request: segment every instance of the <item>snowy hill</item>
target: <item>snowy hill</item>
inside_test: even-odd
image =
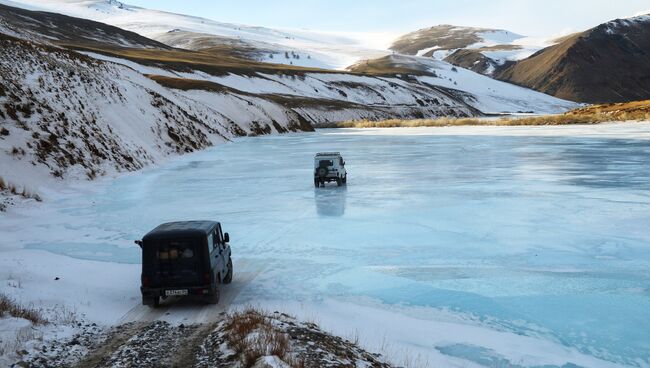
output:
[[[185,31],[186,43],[194,43],[194,37],[216,36],[214,39],[225,38],[231,42],[244,42],[249,48],[259,50],[251,55],[258,57],[255,60],[311,67],[334,69],[342,69],[361,59],[376,57],[388,54],[388,51],[365,46],[366,42],[362,39],[340,34],[308,31],[304,30],[281,30],[219,22],[203,18],[135,7],[113,0],[0,0],[0,2],[10,6],[60,13],[76,17],[88,19],[112,25],[163,42],[168,39],[170,31]]]
[[[497,69],[507,63],[526,58],[543,48],[553,44],[553,40],[529,38],[506,30],[468,27],[449,25],[440,25],[423,29],[403,35],[393,42],[390,49],[401,54],[431,57],[437,60],[445,60],[457,65],[483,74],[490,75]]]
[[[392,55],[378,59],[363,61],[350,67],[350,71],[361,72],[378,73],[396,71],[412,74],[419,83],[448,89],[468,104],[485,113],[514,113],[531,112],[540,114],[551,113],[556,113],[577,107],[577,104],[512,84],[499,81],[464,68],[456,67],[449,63],[428,57],[424,57],[400,55]]]
[[[75,53],[34,44],[2,36],[0,40],[0,69],[3,79],[0,95],[0,117],[7,132],[0,139],[0,176],[7,183],[36,192],[58,181],[53,178],[93,178],[114,172],[136,170],[163,160],[166,156],[198,150],[238,135],[255,134],[261,131],[310,129],[309,125],[301,125],[295,114],[278,105],[241,96],[215,94],[214,98],[232,106],[233,113],[220,111],[162,87],[147,77],[129,68],[114,64],[101,62]]]

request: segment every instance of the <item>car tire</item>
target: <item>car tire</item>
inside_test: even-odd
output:
[[[152,307],[153,308],[158,308],[160,305],[160,298],[158,297],[150,297],[148,298],[143,298],[143,305]]]
[[[218,285],[216,285],[211,291],[211,295],[206,296],[206,302],[213,305],[218,304],[220,297],[220,291]]]
[[[339,178],[336,179],[337,185],[338,186],[340,186],[338,187],[342,186],[343,183],[343,179]]]
[[[320,180],[318,179],[314,179],[314,183],[315,187],[319,187],[320,185]]]
[[[229,259],[227,267],[227,273],[223,280],[224,285],[225,284],[229,284],[232,282],[233,276],[233,268],[232,259]]]
[[[343,183],[344,185],[347,184],[347,173],[343,178]]]

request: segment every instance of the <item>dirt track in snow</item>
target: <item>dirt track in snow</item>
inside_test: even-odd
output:
[[[253,262],[235,260],[235,272],[233,282],[228,285],[222,285],[220,299],[217,305],[204,304],[200,299],[174,297],[163,301],[159,308],[137,305],[121,318],[117,326],[110,330],[103,341],[98,342],[76,367],[81,368],[110,367],[185,367],[194,365],[194,360],[200,345],[214,329],[216,325],[223,317],[242,290],[263,271],[263,267]],[[166,323],[173,320],[173,324]]]

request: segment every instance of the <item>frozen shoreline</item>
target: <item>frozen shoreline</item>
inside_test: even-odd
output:
[[[318,130],[342,134],[348,132],[372,135],[472,135],[521,136],[574,136],[631,139],[650,139],[650,121],[641,122],[614,122],[584,125],[580,124],[565,125],[521,126],[451,126],[429,127],[398,127],[376,128],[327,128]]]

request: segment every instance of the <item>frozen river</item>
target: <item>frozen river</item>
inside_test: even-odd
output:
[[[650,133],[649,125],[628,126],[620,136],[616,127],[601,127],[601,134],[588,128],[557,129],[557,135],[533,128],[497,129],[325,130],[309,134],[247,138],[176,160],[160,167],[117,179],[90,192],[70,193],[28,218],[12,218],[12,226],[24,220],[51,236],[11,234],[19,245],[84,260],[138,264],[140,251],[132,242],[161,222],[190,219],[217,219],[230,234],[236,264],[245,262],[262,270],[240,293],[235,304],[256,304],[285,307],[338,331],[357,331],[361,341],[375,347],[388,345],[417,355],[434,366],[616,366],[650,366]],[[348,187],[314,188],[312,178],[313,153],[333,150],[343,152],[349,174]],[[124,294],[137,304],[138,278]]]

